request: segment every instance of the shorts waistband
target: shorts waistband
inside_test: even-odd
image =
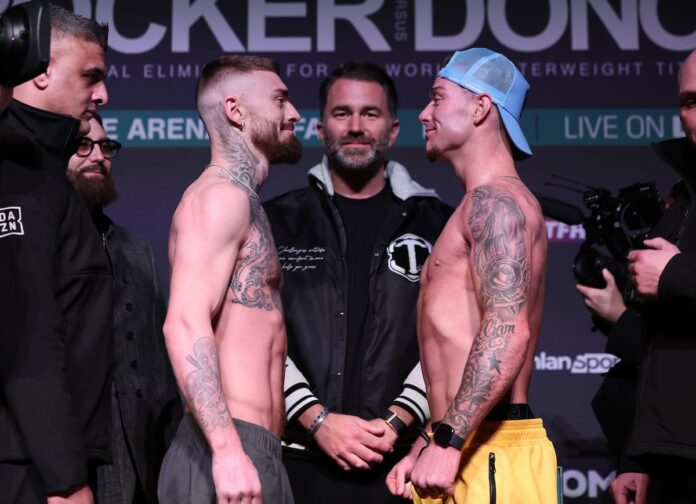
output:
[[[263,449],[276,458],[281,460],[282,454],[282,450],[280,438],[264,428],[256,424],[233,418],[233,422],[243,444],[247,443],[251,443],[258,448]]]
[[[484,420],[485,421],[525,420],[536,418],[531,409],[528,403],[512,403],[508,404],[499,404],[493,407]],[[437,421],[431,424],[431,428],[433,432],[441,422]]]
[[[548,439],[546,431],[540,418],[535,419],[517,420],[489,421],[485,421],[470,435],[465,444],[465,447],[478,445],[486,443],[491,444],[495,444],[502,443],[507,444],[514,443],[535,442],[541,440]]]

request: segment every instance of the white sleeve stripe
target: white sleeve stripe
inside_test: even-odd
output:
[[[308,387],[304,387],[290,394],[288,394],[285,398],[286,409],[288,410],[295,408],[298,403],[302,402],[308,398],[314,398],[314,396],[311,392]]]
[[[299,414],[311,405],[319,403],[318,399],[314,396],[310,394],[304,397],[298,401],[294,403],[293,407],[287,407],[287,400],[286,403],[286,413],[287,421],[290,422],[294,421]]]
[[[410,397],[402,394],[393,401],[393,404],[400,405],[412,413],[418,419],[420,423],[424,425],[430,417],[430,413],[427,401],[421,397],[420,400],[416,397]]]
[[[305,384],[309,387],[308,381],[307,380],[302,373],[296,366],[294,362],[288,356],[286,359],[286,364],[284,386],[284,391],[286,392],[299,384]]]
[[[425,392],[425,383],[420,363],[419,361],[409,374],[404,381],[404,388],[400,394],[392,403],[399,404],[413,413],[420,421],[424,425],[429,418],[430,413]]]

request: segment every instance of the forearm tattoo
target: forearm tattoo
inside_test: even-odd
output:
[[[218,356],[213,337],[204,337],[197,340],[193,347],[193,353],[186,356],[186,360],[196,368],[185,377],[185,389],[184,393],[186,401],[193,411],[202,430],[208,432],[220,428],[229,427],[232,423],[232,419],[226,403],[221,384]]]
[[[219,176],[243,189],[248,194],[250,209],[250,238],[240,250],[237,261],[229,283],[233,302],[252,308],[259,308],[267,311],[282,310],[278,285],[268,284],[268,278],[278,278],[280,270],[269,223],[257,195],[256,175],[260,160],[253,153],[240,135],[230,134],[221,141],[228,166],[220,167]]]
[[[444,420],[461,436],[466,437],[471,433],[476,414],[490,399],[494,383],[505,371],[508,346],[517,329],[517,316],[527,301],[529,288],[530,266],[526,242],[525,216],[518,204],[507,192],[492,186],[480,186],[473,191],[471,209],[467,222],[473,241],[472,246],[473,266],[480,280],[479,295],[483,308],[482,322],[473,342],[464,371],[461,386]]]

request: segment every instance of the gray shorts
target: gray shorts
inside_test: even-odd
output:
[[[182,419],[176,434],[163,460],[158,483],[158,493],[159,501],[164,504],[183,504],[216,503],[216,497],[213,480],[211,454],[208,444],[195,419],[191,413],[187,413]],[[293,497],[285,469],[282,463],[282,452],[279,438],[260,426],[239,420],[233,419],[235,427],[241,440],[244,451],[252,461],[258,473],[262,488],[263,502],[269,504],[294,504]]]

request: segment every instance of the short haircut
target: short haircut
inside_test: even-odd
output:
[[[398,100],[398,95],[393,81],[382,67],[373,63],[357,61],[352,61],[343,64],[332,72],[331,75],[324,79],[321,84],[319,90],[319,107],[320,115],[323,117],[328,95],[334,83],[339,79],[345,79],[366,82],[373,82],[379,84],[383,89],[387,102],[389,112],[393,118],[397,118]]]
[[[64,36],[70,36],[98,44],[105,52],[107,51],[108,37],[108,25],[105,23],[99,23],[49,2],[51,22],[51,39],[58,39]]]
[[[227,78],[250,73],[257,71],[268,71],[280,75],[280,66],[278,62],[272,59],[268,58],[250,55],[235,55],[233,56],[222,56],[208,63],[203,67],[196,89],[196,103],[200,110],[200,101],[201,97],[211,85],[214,85]]]
[[[257,71],[267,71],[280,75],[280,66],[278,62],[269,58],[250,55],[235,55],[233,56],[222,56],[206,64],[203,68],[196,87],[196,106],[200,116],[210,136],[216,134],[223,138],[228,127],[223,108],[219,102],[221,98],[219,88],[222,83],[230,79]]]

